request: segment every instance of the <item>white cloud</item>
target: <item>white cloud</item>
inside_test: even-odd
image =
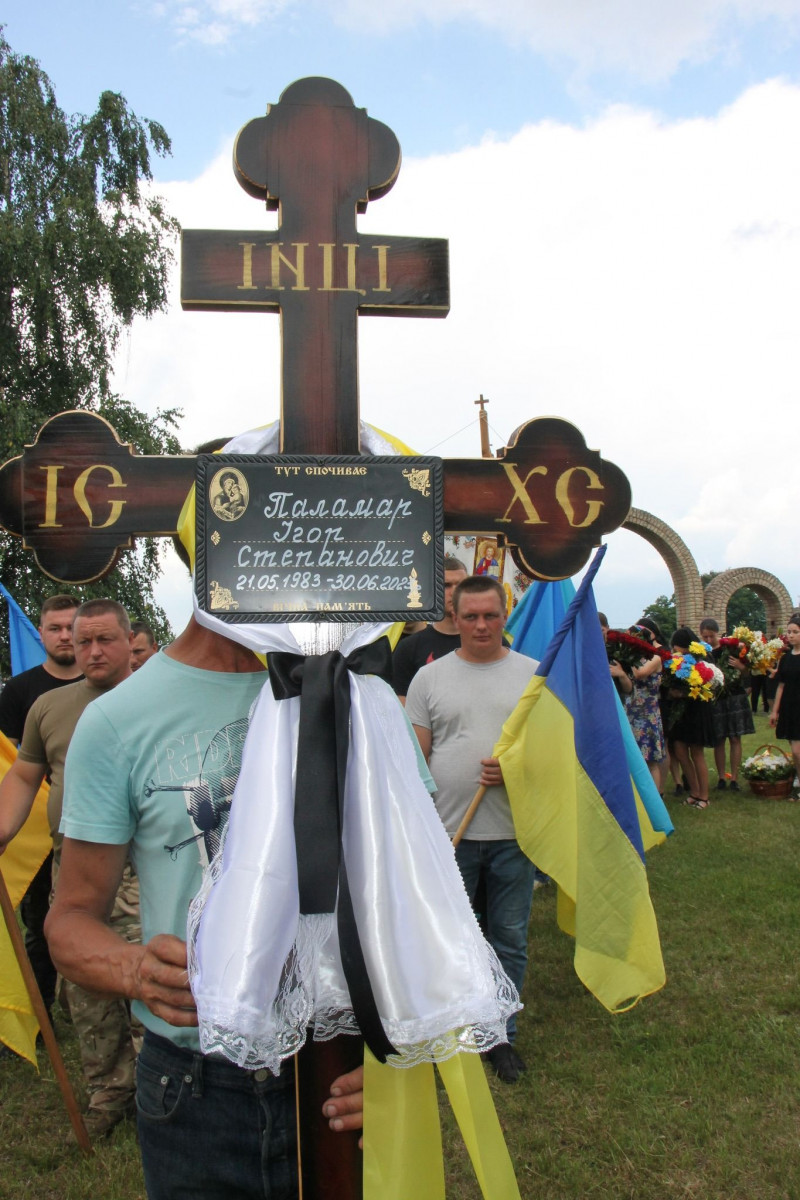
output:
[[[581,78],[599,71],[623,71],[647,81],[667,79],[684,63],[700,62],[720,54],[736,57],[742,53],[742,38],[756,26],[777,25],[776,37],[795,39],[800,31],[800,0],[656,0],[655,4],[634,0],[558,0],[404,0],[193,0],[162,0],[154,11],[167,17],[180,34],[211,44],[226,42],[240,30],[269,23],[286,10],[316,7],[350,30],[387,36],[394,32],[424,24],[478,24],[511,41],[524,43],[535,53],[572,63]]]
[[[197,0],[193,3],[189,0],[162,0],[153,10],[158,17],[167,19],[180,37],[196,40],[209,45],[224,44],[242,28],[252,28],[271,21],[292,4],[293,0]]]
[[[368,0],[348,0],[338,8],[339,18],[351,27],[371,27],[387,34],[393,27],[411,25],[423,20],[438,23],[473,21],[494,30],[511,40],[525,43],[537,53],[566,59],[578,65],[582,72],[623,69],[646,79],[668,77],[682,61],[699,57],[717,48],[721,32],[731,15],[750,16],[740,11],[754,6],[714,0],[674,0],[670,3],[643,4],[638,0],[606,0],[601,5],[590,0],[562,0],[557,5],[545,0],[415,0],[384,0],[379,6]]]
[[[774,572],[796,596],[800,588],[795,527],[800,488],[788,466],[800,375],[800,322],[796,282],[800,274],[800,180],[792,154],[800,121],[800,88],[774,82],[750,90],[715,119],[666,122],[647,112],[615,107],[582,130],[548,121],[525,128],[507,142],[491,141],[455,154],[406,162],[393,191],[358,220],[361,231],[446,236],[450,238],[452,310],[446,321],[365,319],[359,322],[362,413],[423,451],[446,440],[443,455],[478,455],[476,397],[487,395],[495,449],[524,421],[553,413],[579,426],[591,446],[619,464],[633,483],[633,502],[678,528],[703,570],[748,565]],[[183,405],[185,445],[275,419],[279,404],[278,320],[268,315],[181,313],[176,301],[169,315],[136,324],[120,368],[120,387],[140,407]],[[275,220],[236,186],[226,149],[198,181],[161,188],[186,226],[266,228]],[[607,581],[625,580],[640,567],[654,595],[672,588],[652,575],[654,558],[633,535],[620,535],[602,569]]]

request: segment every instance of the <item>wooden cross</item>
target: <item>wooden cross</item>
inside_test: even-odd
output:
[[[483,458],[492,458],[489,436],[488,417],[484,406],[490,402],[481,394],[478,400],[474,402],[479,408],[479,424],[481,444],[481,453]]]
[[[281,449],[286,453],[341,454],[359,452],[357,314],[446,316],[449,305],[447,242],[438,239],[359,236],[355,216],[392,187],[399,169],[400,149],[393,132],[355,106],[346,90],[330,79],[309,78],[290,85],[266,116],[247,123],[235,142],[234,174],[247,191],[281,212],[277,232],[184,231],[182,303],[186,309],[278,311],[281,316],[282,345]],[[195,477],[193,457],[136,456],[103,419],[89,412],[68,412],[51,419],[21,455],[0,466],[0,523],[33,551],[40,569],[60,582],[81,583],[103,577],[137,536],[174,535],[182,505]],[[523,424],[494,458],[444,460],[444,528],[451,533],[487,534],[509,548],[518,568],[531,577],[561,579],[579,571],[603,536],[622,525],[631,504],[630,486],[620,469],[588,448],[580,432],[567,422],[548,417]]]

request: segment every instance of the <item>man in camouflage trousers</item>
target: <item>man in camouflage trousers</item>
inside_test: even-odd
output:
[[[78,1041],[85,1084],[89,1095],[89,1106],[84,1119],[90,1138],[104,1137],[117,1123],[134,1113],[135,1071],[136,1055],[141,1044],[142,1030],[140,1023],[131,1017],[128,1004],[119,998],[87,991],[63,978],[61,984]],[[136,944],[141,942],[139,903],[139,882],[129,863],[125,868],[109,921],[110,927],[127,941]],[[54,882],[58,873],[57,865],[54,869]]]
[[[90,702],[119,684],[130,675],[130,623],[124,608],[113,600],[91,600],[80,607],[75,614],[73,629],[76,663],[85,678],[39,697],[29,711],[17,759],[0,785],[0,854],[25,821],[47,770],[51,772],[48,818],[54,841],[53,882],[56,886],[62,838],[59,831],[67,750],[79,718]],[[127,1002],[119,998],[90,993],[65,980],[64,991],[78,1038],[89,1103],[85,1121],[91,1138],[103,1136],[132,1111],[136,1052]],[[127,941],[140,942],[138,879],[128,863],[108,922]]]

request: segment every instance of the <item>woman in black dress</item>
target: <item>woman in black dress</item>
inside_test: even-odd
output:
[[[796,775],[800,778],[800,613],[794,613],[787,624],[786,636],[790,649],[782,655],[778,665],[777,676],[777,690],[772,710],[770,714],[770,724],[776,728],[776,737],[789,740],[795,767]]]
[[[689,786],[689,794],[683,802],[693,807],[704,809],[708,806],[709,778],[704,749],[715,745],[711,702],[686,697],[683,692],[674,687],[669,688],[669,676],[665,677],[667,703],[665,716],[667,735]],[[701,641],[691,629],[683,627],[676,630],[671,639],[673,651],[688,652],[691,643]]]

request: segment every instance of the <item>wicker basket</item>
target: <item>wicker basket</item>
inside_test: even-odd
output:
[[[786,799],[791,795],[793,783],[792,779],[787,779],[774,782],[765,782],[757,780],[748,780],[752,793],[758,797],[765,798]]]
[[[770,782],[753,779],[748,780],[752,793],[758,797],[765,798],[786,799],[791,795],[793,787],[793,772],[787,779]],[[754,756],[763,751],[772,751],[782,756],[788,764],[793,765],[793,759],[780,747],[771,743],[766,743],[756,749]]]

